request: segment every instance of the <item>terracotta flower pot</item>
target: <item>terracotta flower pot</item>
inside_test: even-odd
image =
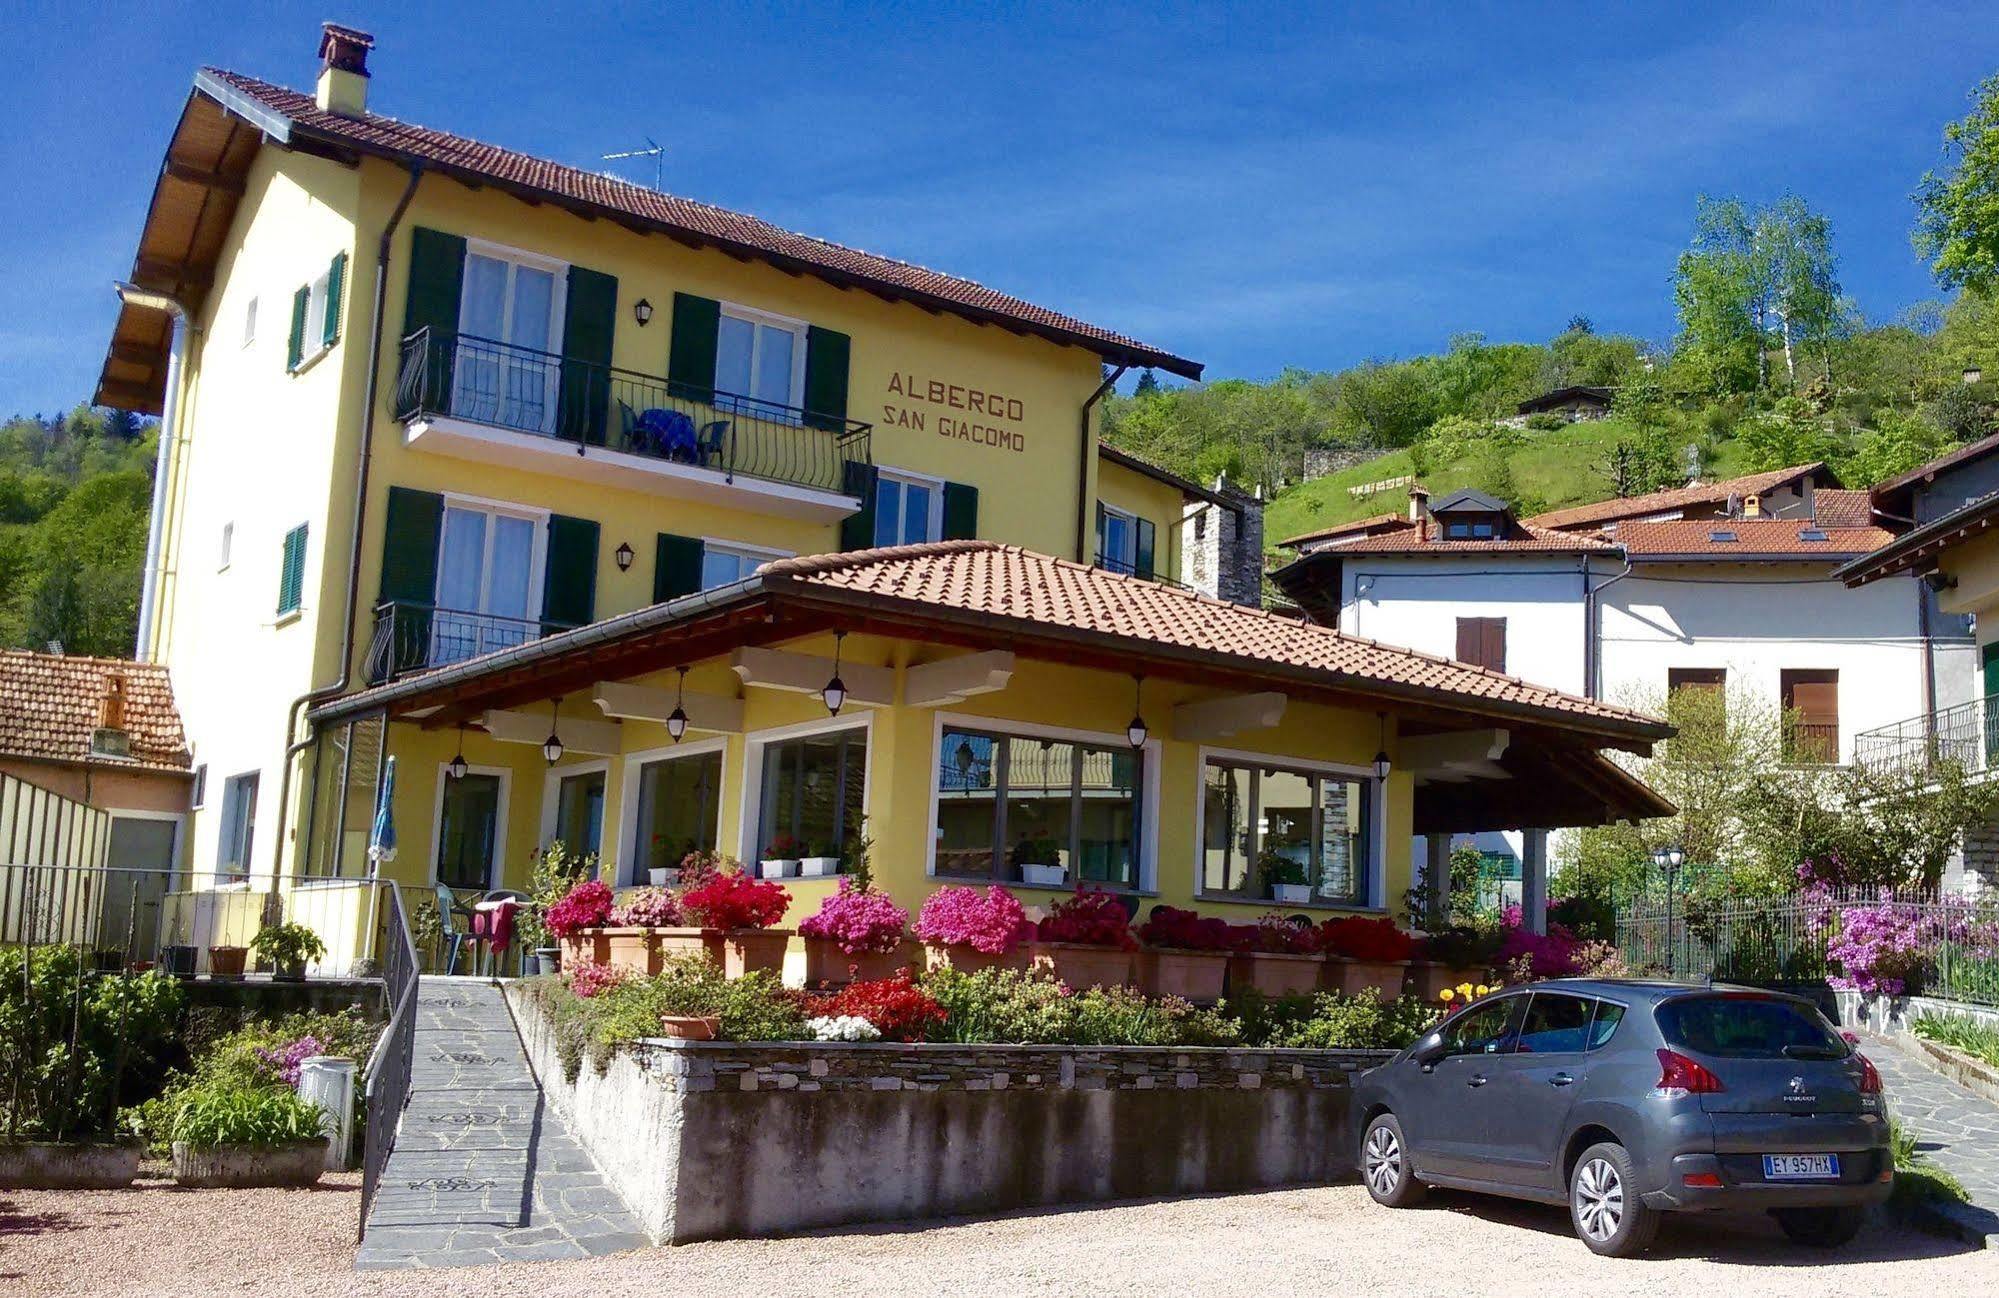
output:
[[[1034,941],[1028,944],[1030,966],[1038,972],[1044,973],[1077,990],[1093,987],[1117,987],[1130,985],[1134,978],[1134,952],[1114,946],[1063,942]]]
[[[1228,952],[1157,948],[1142,948],[1137,954],[1139,985],[1144,994],[1151,997],[1171,996],[1197,1003],[1209,1003],[1222,999],[1229,960]]]
[[[210,946],[208,952],[210,977],[216,979],[239,979],[243,977],[247,961],[248,949],[240,946]]]
[[[720,932],[719,939],[722,952],[722,964],[726,978],[737,978],[753,972],[767,972],[781,977],[791,931],[783,929],[733,929]]]
[[[719,1032],[721,1020],[718,1016],[694,1016],[664,1015],[662,1019],[661,1036],[670,1039],[705,1041],[715,1039]]]
[[[924,942],[924,955],[926,967],[931,970],[947,968],[969,974],[988,969],[1024,971],[1029,967],[1028,952],[1025,946],[1017,946],[1004,953],[992,955],[965,944]]]
[[[1383,1000],[1393,1000],[1401,995],[1408,966],[1407,962],[1368,961],[1334,955],[1328,956],[1322,977],[1322,985],[1328,990],[1336,990],[1350,996],[1370,987],[1376,989]]]
[[[805,982],[807,986],[840,986],[852,981],[871,981],[894,976],[899,971],[922,963],[922,954],[917,943],[905,939],[888,953],[868,952],[850,954],[842,950],[836,942],[825,938],[801,938],[805,956]]]
[[[613,967],[644,976],[656,975],[661,969],[661,956],[654,930],[638,927],[612,927],[599,930],[604,943],[605,957],[603,962]]]
[[[609,964],[609,938],[605,929],[585,929],[560,939],[562,963],[572,968],[582,964]]]
[[[1321,955],[1261,952],[1243,952],[1230,955],[1227,967],[1228,987],[1232,993],[1251,988],[1267,996],[1280,996],[1311,993],[1318,990],[1324,959]]]
[[[650,930],[660,961],[681,956],[698,955],[717,965],[724,963],[720,930],[689,926],[660,927]]]

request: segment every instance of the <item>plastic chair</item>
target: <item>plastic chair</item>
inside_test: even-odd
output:
[[[462,947],[469,935],[459,922],[461,918],[469,919],[470,912],[459,904],[452,889],[447,884],[437,883],[434,889],[440,921],[440,942],[447,945],[444,954],[447,976],[455,973],[455,966]]]
[[[527,894],[514,889],[493,889],[482,895],[475,904],[472,938],[477,949],[476,962],[482,955],[485,975],[493,978],[503,966],[503,952],[513,944],[515,930],[510,918],[503,933],[499,932],[498,912],[479,912],[476,907],[495,902],[512,901],[518,910],[531,902]]]
[[[698,451],[700,463],[706,467],[711,461],[723,459],[725,439],[730,426],[730,420],[717,420],[702,426],[698,438]]]
[[[633,448],[636,428],[638,418],[631,406],[621,399],[617,402],[620,424],[620,448],[628,450]]]

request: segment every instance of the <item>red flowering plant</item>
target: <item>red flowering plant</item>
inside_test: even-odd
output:
[[[807,1009],[807,1015],[825,1017],[855,1016],[866,1020],[886,1039],[909,1042],[923,1039],[931,1028],[946,1022],[946,1011],[938,1001],[918,984],[906,968],[887,978],[854,982],[834,993],[812,996]]]
[[[723,868],[697,887],[681,891],[679,902],[681,912],[695,925],[722,930],[770,928],[783,920],[791,896],[781,884],[753,879],[739,869]]]
[[[1367,918],[1356,915],[1327,920],[1320,928],[1322,948],[1332,954],[1366,962],[1399,962],[1411,959],[1416,949],[1415,939],[1387,917]]]
[[[920,909],[915,932],[925,942],[967,945],[988,956],[1005,954],[1033,936],[1034,928],[1017,898],[1008,889],[996,885],[984,889],[968,886],[945,886],[932,893]]]
[[[1049,914],[1037,924],[1037,938],[1041,941],[1112,947],[1127,950],[1135,949],[1137,945],[1129,926],[1129,917],[1121,900],[1111,893],[1078,885],[1073,895],[1052,907]]]
[[[884,893],[857,885],[852,877],[841,877],[837,891],[824,899],[818,911],[798,924],[800,936],[833,941],[845,954],[892,953],[902,943],[909,913]]]
[[[1136,930],[1137,936],[1150,947],[1198,951],[1227,951],[1231,945],[1230,924],[1218,918],[1204,917],[1196,912],[1162,905],[1154,908],[1147,921]]]
[[[549,908],[544,918],[546,928],[558,938],[569,938],[587,928],[603,927],[607,922],[613,909],[613,894],[611,888],[600,880],[580,880],[562,898]]]
[[[679,901],[674,892],[661,888],[646,888],[638,890],[612,909],[608,921],[611,926],[622,927],[660,928],[680,926],[685,921]]]
[[[1262,915],[1254,924],[1229,925],[1230,949],[1244,953],[1293,954],[1316,954],[1320,949],[1320,931],[1309,923],[1299,921],[1275,912]]]

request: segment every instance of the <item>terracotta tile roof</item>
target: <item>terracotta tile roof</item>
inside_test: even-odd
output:
[[[71,762],[93,761],[123,767],[186,770],[190,764],[186,741],[165,666],[124,660],[47,654],[10,649],[0,650],[0,755],[31,759]],[[131,739],[131,759],[91,756],[92,737],[99,725],[107,678],[119,673],[126,680],[125,729]]]
[[[1411,521],[1403,514],[1388,512],[1351,521],[1299,534],[1276,543],[1281,547],[1289,548],[1356,533],[1369,533],[1401,526],[1408,527]]]
[[[1007,323],[1091,349],[1119,362],[1155,367],[1196,380],[1202,365],[1115,332],[1033,304],[969,280],[782,229],[758,218],[637,186],[623,181],[377,114],[349,117],[322,111],[311,96],[234,72],[209,68],[202,73],[246,97],[263,110],[286,118],[292,130],[366,153],[423,162],[586,207],[632,218],[669,232],[857,284],[893,292],[975,319]]]
[[[1871,505],[1873,495],[1870,491],[1839,488],[1820,488],[1813,492],[1814,519],[1823,528],[1868,528],[1874,526]]]
[[[1387,554],[1543,553],[1577,553],[1616,552],[1616,545],[1589,535],[1557,531],[1525,523],[1516,523],[1514,533],[1504,537],[1479,540],[1448,540],[1441,537],[1434,521],[1420,534],[1412,524],[1325,548],[1329,552]]]
[[[1669,733],[1665,723],[1631,710],[1555,691],[1479,667],[1351,636],[1331,629],[1144,580],[988,541],[960,541],[777,560],[757,574],[768,590],[791,584],[833,589],[901,606],[921,617],[941,610],[1016,623],[1024,629],[1055,627],[1201,651],[1252,669],[1273,665],[1327,674],[1327,685],[1349,684],[1358,691],[1384,686],[1418,689],[1440,706],[1499,705],[1500,710],[1541,715],[1552,722],[1598,721],[1654,739]]]
[[[1632,559],[1687,555],[1717,560],[1781,557],[1846,559],[1872,551],[1894,539],[1892,533],[1878,527],[1834,528],[1805,520],[1720,518],[1658,522],[1625,522],[1617,528],[1617,541]],[[1804,539],[1804,534],[1815,530],[1824,534],[1824,540]],[[1733,540],[1715,540],[1717,534],[1732,536]]]
[[[1827,474],[1824,463],[1811,463],[1715,482],[1602,501],[1550,511],[1524,520],[1534,526],[1565,530],[1669,511],[1690,505],[1722,502],[1733,496],[1759,494],[1787,484],[1811,473]]]

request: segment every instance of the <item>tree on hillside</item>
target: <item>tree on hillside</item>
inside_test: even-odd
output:
[[[1161,386],[1153,370],[1147,368],[1138,379],[1133,392],[1133,397],[1144,397],[1156,394],[1161,390]]]
[[[1845,325],[1829,224],[1794,195],[1765,208],[1751,208],[1738,199],[1699,197],[1693,239],[1676,269],[1675,296],[1683,331],[1677,351],[1708,393],[1763,390],[1769,383],[1767,351],[1774,326],[1784,347],[1788,383],[1796,384],[1796,344],[1812,345],[1829,368],[1831,343]]]
[[[8,588],[10,599],[5,618],[8,643],[38,648],[59,640],[68,652],[118,656],[131,653],[136,632],[139,579],[146,539],[150,482],[141,472],[123,472],[86,479],[36,524],[24,546]]]
[[[1832,342],[1846,330],[1850,318],[1842,303],[1829,222],[1794,195],[1788,195],[1758,214],[1756,238],[1769,268],[1769,310],[1775,317],[1780,331],[1789,385],[1797,387],[1796,349],[1803,346],[1818,352],[1829,377],[1832,371]]]
[[[1914,196],[1920,212],[1913,239],[1918,252],[1931,260],[1933,273],[1942,285],[1988,297],[1999,284],[1999,74],[1993,75],[1972,92],[1973,108],[1969,115],[1944,127],[1943,149],[1947,162],[1943,169],[1926,173]]]
[[[1334,388],[1335,399],[1334,418],[1336,425],[1359,442],[1387,448],[1406,446],[1415,441],[1436,416],[1435,406],[1423,373],[1413,364],[1370,360],[1338,376]]]

